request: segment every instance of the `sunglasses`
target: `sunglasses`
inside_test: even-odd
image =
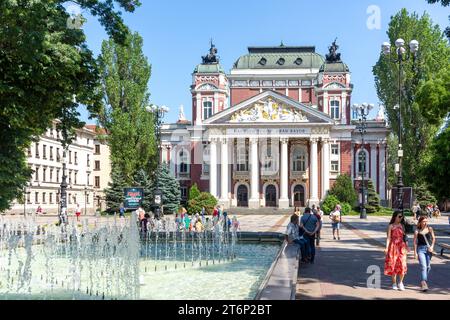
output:
[[[402,218],[404,216],[402,215],[398,215],[397,218]]]

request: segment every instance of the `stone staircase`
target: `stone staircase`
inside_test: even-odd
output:
[[[225,210],[231,215],[283,215],[288,215],[294,213],[294,208],[282,209],[281,209],[274,207],[265,207],[256,209],[252,209],[244,207],[233,207]],[[301,208],[303,213],[303,208]]]

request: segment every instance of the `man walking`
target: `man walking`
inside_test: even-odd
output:
[[[320,223],[318,219],[311,213],[311,209],[307,206],[303,215],[300,221],[300,228],[304,231],[303,235],[306,241],[306,254],[311,264],[315,263],[314,262],[315,254],[315,235],[317,231],[318,231],[320,227]]]

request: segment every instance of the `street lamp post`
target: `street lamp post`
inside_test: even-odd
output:
[[[165,106],[158,106],[153,104],[146,107],[146,111],[154,114],[155,118],[155,132],[158,150],[157,173],[155,177],[156,181],[156,189],[154,193],[155,198],[154,203],[156,207],[155,210],[155,215],[159,218],[161,203],[162,205],[162,192],[160,189],[159,183],[158,174],[160,170],[161,148],[161,127],[163,118],[165,113],[169,112],[169,108]]]
[[[363,157],[363,163],[361,167],[361,182],[360,189],[361,193],[360,214],[360,219],[365,219],[367,218],[365,206],[365,181],[366,163],[365,143],[364,136],[366,132],[367,124],[367,117],[370,111],[374,106],[373,104],[364,103],[360,104],[353,104],[352,109],[357,113],[358,117],[358,121],[357,128],[361,135],[361,150]],[[359,158],[358,161],[359,164]]]
[[[403,214],[403,190],[402,167],[403,150],[402,147],[402,115],[401,111],[402,93],[402,84],[401,80],[403,68],[403,63],[411,59],[412,59],[415,64],[419,48],[419,42],[416,40],[411,40],[409,44],[409,51],[404,47],[405,41],[400,38],[395,41],[396,51],[391,53],[391,44],[385,41],[382,45],[382,53],[392,62],[398,64],[398,104],[393,108],[398,110],[398,118],[399,122],[398,127],[398,163],[398,167],[397,190],[396,206]]]

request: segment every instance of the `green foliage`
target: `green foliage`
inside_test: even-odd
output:
[[[438,3],[440,2],[441,5],[445,7],[450,5],[450,0],[427,0],[429,4]],[[448,27],[445,29],[445,33],[447,37],[449,40],[450,42],[450,27]],[[449,19],[450,21],[450,17],[449,15]]]
[[[196,183],[194,183],[189,190],[189,198],[188,200],[194,199],[198,197],[200,194],[200,189],[199,191],[198,187]]]
[[[124,193],[123,189],[126,187],[130,187],[125,180],[122,175],[118,170],[113,169],[111,173],[111,180],[108,185],[108,188],[105,189],[106,200],[108,211],[112,212],[117,211],[118,213],[120,206],[124,200]]]
[[[181,196],[180,191],[180,186],[178,181],[170,172],[166,164],[163,163],[157,173],[156,176],[157,181],[154,181],[152,187],[152,193],[153,195],[156,188],[156,183],[158,183],[159,187],[163,194],[162,197],[162,203],[164,210],[164,214],[171,214],[177,212],[180,205],[180,200]]]
[[[365,206],[367,214],[368,213],[374,213],[379,211],[380,207],[380,198],[378,194],[376,193],[372,180],[369,179],[367,182],[367,203]]]
[[[192,214],[198,213],[201,212],[203,207],[204,207],[207,214],[212,214],[214,208],[217,204],[217,200],[214,196],[207,192],[201,192],[198,196],[194,198],[190,198],[188,202],[188,212]]]
[[[426,109],[431,107],[423,101],[432,101],[436,95],[429,95],[429,85],[423,83],[432,79],[442,70],[447,69],[450,63],[450,50],[447,39],[443,35],[438,25],[434,25],[428,14],[424,14],[420,17],[415,13],[409,14],[405,8],[391,18],[387,32],[392,48],[395,48],[395,40],[402,37],[406,42],[406,47],[410,40],[415,39],[420,42],[420,51],[416,66],[413,65],[413,59],[403,63],[401,78],[402,84],[401,98],[402,132],[402,141],[404,153],[403,164],[403,179],[406,186],[411,185],[425,178],[420,175],[423,164],[429,157],[429,146],[443,120],[442,113],[433,113],[436,117],[431,124],[424,115]],[[398,113],[394,106],[398,104],[399,94],[398,84],[399,78],[398,64],[381,54],[373,70],[378,97],[386,108],[387,118],[394,134],[398,135],[399,126]],[[415,99],[421,89],[424,96],[416,101]],[[388,167],[388,172],[393,173]]]
[[[341,214],[346,215],[347,215],[351,212],[352,208],[352,206],[348,203],[344,203],[346,202],[342,203],[341,204]]]
[[[143,189],[144,195],[142,203],[142,206],[145,211],[148,212],[151,210],[154,199],[154,196],[152,192],[153,183],[150,177],[145,171],[144,169],[139,169],[141,170],[138,170],[136,174],[135,174],[133,187],[142,187]]]
[[[110,133],[105,137],[110,148],[110,158],[112,167],[120,171],[127,182],[132,183],[134,177],[141,168],[153,174],[157,163],[157,148],[155,138],[154,116],[144,108],[148,105],[149,95],[147,87],[150,76],[151,68],[142,51],[143,41],[140,35],[135,33],[126,38],[126,45],[121,45],[116,43],[111,39],[102,43],[102,51],[99,61],[101,75],[102,91],[104,98],[104,103],[98,115],[100,124]]]
[[[327,195],[321,205],[321,209],[323,210],[325,214],[329,214],[330,212],[334,210],[335,206],[340,203],[339,199],[336,196],[332,195]]]
[[[428,189],[425,183],[424,183],[414,186],[413,191],[415,200],[417,201],[422,208],[426,206],[431,203],[433,204],[436,203],[436,199],[431,193]]]
[[[429,185],[432,192],[437,199],[450,199],[450,190],[447,179],[450,166],[450,127],[447,127],[434,141],[431,148],[433,156],[433,160],[428,163],[425,169],[425,178]]]
[[[354,204],[357,199],[357,194],[353,185],[352,178],[348,175],[339,175],[336,180],[332,187],[329,191],[329,194],[337,197],[340,202],[345,202],[350,204]]]
[[[79,127],[84,124],[78,119],[77,107],[84,104],[91,113],[99,108],[101,99],[97,91],[99,77],[97,64],[86,44],[86,38],[82,29],[68,28],[69,15],[63,5],[66,1],[52,1],[42,0],[26,1],[4,0],[0,3],[0,99],[1,103],[0,114],[0,146],[1,150],[0,183],[0,211],[7,209],[14,198],[20,197],[23,187],[30,177],[31,171],[27,166],[24,153],[33,140],[41,135],[51,126],[54,119],[65,119],[67,127]],[[114,1],[78,0],[79,6],[98,18],[108,33],[119,41],[128,33],[119,14],[114,7]],[[118,0],[117,2],[124,10],[132,12],[139,3],[133,0]]]

